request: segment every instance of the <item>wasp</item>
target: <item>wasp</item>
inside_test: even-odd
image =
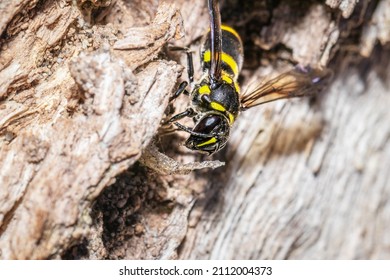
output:
[[[236,30],[226,25],[222,25],[218,2],[214,0],[208,0],[208,7],[210,18],[210,26],[202,45],[200,55],[203,74],[199,82],[194,83],[194,73],[191,53],[187,51],[188,69],[188,75],[191,86],[191,92],[186,91],[189,82],[182,82],[171,100],[183,93],[190,95],[193,104],[184,111],[172,117],[168,122],[176,124],[177,128],[191,134],[184,144],[187,148],[205,153],[210,155],[222,149],[228,141],[231,129],[240,112],[261,104],[281,99],[304,96],[319,90],[330,74],[330,70],[319,70],[297,66],[293,69],[280,75],[275,78],[262,83],[241,94],[237,80],[243,64],[244,57],[242,40]],[[193,128],[187,127],[176,121],[185,117],[193,117],[195,124]]]

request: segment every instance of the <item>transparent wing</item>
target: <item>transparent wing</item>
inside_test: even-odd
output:
[[[219,8],[218,0],[209,0],[208,5],[210,17],[210,37],[211,57],[210,74],[212,83],[216,83],[221,81],[221,65],[222,43],[221,18]]]
[[[332,75],[331,71],[327,69],[322,70],[299,67],[297,67],[292,70],[282,74],[272,79],[259,84],[258,86],[244,93],[241,97],[241,109],[244,110],[262,104],[280,99],[305,96],[308,95],[312,95],[318,93],[326,84],[326,83]]]

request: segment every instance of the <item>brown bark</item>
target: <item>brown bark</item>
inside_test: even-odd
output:
[[[325,3],[284,1],[275,6],[267,5],[267,0],[241,6],[235,1],[223,1],[222,18],[240,32],[246,47],[246,62],[242,75],[242,89],[269,74],[280,72],[296,63],[318,67],[330,67],[336,73],[329,87],[312,103],[307,100],[281,101],[255,108],[242,114],[233,128],[228,147],[213,158],[225,162],[225,166],[210,170],[223,164],[191,152],[180,146],[186,134],[178,132],[164,136],[166,128],[160,125],[168,109],[174,106],[179,111],[187,106],[189,97],[183,96],[168,107],[168,101],[186,64],[184,55],[164,48],[168,43],[189,46],[195,51],[200,43],[199,38],[208,26],[206,1],[71,1],[22,1],[4,1],[1,5],[0,102],[0,256],[4,259],[89,258],[163,259],[167,258],[274,259],[390,258],[388,234],[390,225],[388,199],[390,193],[389,96],[390,62],[389,1],[329,1]],[[198,75],[199,62],[194,55]]]

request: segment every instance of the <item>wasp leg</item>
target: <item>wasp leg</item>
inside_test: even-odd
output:
[[[174,46],[170,46],[169,49],[169,50],[174,51],[182,51],[186,52],[187,58],[187,68],[188,78],[191,84],[194,80],[194,68],[193,63],[192,52],[189,48],[185,47]]]
[[[186,88],[188,84],[188,82],[184,81],[179,85],[179,86],[177,90],[174,94],[169,100],[169,102],[170,102],[176,99],[179,95],[183,93],[187,95],[189,95],[188,90],[187,92]]]
[[[168,122],[169,123],[175,122],[176,121],[185,117],[191,117],[197,114],[195,112],[192,108],[187,108],[184,112],[177,114],[171,118]]]
[[[209,96],[210,95],[203,94],[200,99],[201,99],[202,102],[208,105],[210,105],[211,101],[212,102]]]
[[[186,52],[187,56],[187,71],[189,80],[191,84],[194,82],[194,68],[193,63],[192,52],[188,51]]]

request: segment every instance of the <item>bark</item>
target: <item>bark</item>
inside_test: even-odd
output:
[[[174,111],[179,112],[188,106],[188,97],[182,96],[172,104],[168,104],[186,64],[185,55],[167,50],[167,44],[188,46],[196,52],[208,23],[206,1],[86,1],[20,1],[0,3],[0,44],[0,256],[4,259],[86,258],[93,259],[259,259],[377,259],[390,257],[390,208],[388,202],[390,187],[388,171],[390,167],[389,122],[390,51],[390,4],[389,0],[371,1],[329,1],[325,3],[285,1],[271,4],[267,0],[243,5],[236,1],[222,1],[222,19],[237,29],[244,41],[246,60],[241,78],[242,88],[298,64],[330,68],[335,72],[329,87],[314,100],[307,99],[280,101],[249,110],[241,115],[233,128],[228,147],[211,159],[187,150],[181,145],[187,135],[182,132],[167,133],[170,127],[160,124]],[[195,54],[197,79],[201,74]]]

